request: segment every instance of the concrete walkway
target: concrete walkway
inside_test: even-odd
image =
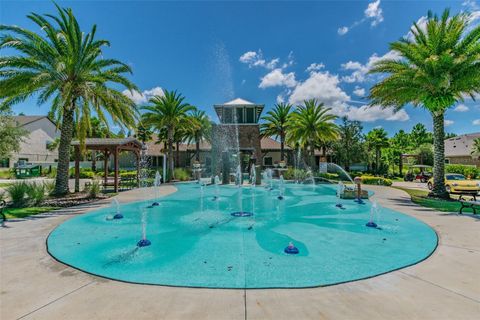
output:
[[[334,286],[305,289],[235,290],[178,288],[130,284],[108,280],[83,273],[57,262],[46,253],[45,239],[56,226],[74,215],[97,208],[107,202],[55,212],[21,221],[8,223],[8,228],[0,229],[0,290],[0,316],[1,320],[14,319],[133,319],[323,319],[478,319],[480,312],[480,220],[475,216],[440,213],[412,204],[405,193],[397,189],[371,186],[377,201],[383,206],[407,213],[427,223],[436,230],[440,238],[438,248],[429,259],[414,266],[369,279]],[[139,196],[138,189],[119,194],[120,202],[131,201]],[[176,191],[173,186],[162,186],[162,193],[167,194]]]

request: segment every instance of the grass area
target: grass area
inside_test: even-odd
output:
[[[402,190],[406,192],[410,195],[412,202],[422,206],[434,209],[438,211],[447,212],[454,212],[459,213],[461,205],[457,200],[459,196],[452,195],[453,200],[444,200],[432,198],[428,198],[428,191],[415,189],[411,189],[400,187],[393,187]],[[473,213],[473,210],[468,208],[463,210],[464,213]]]
[[[32,215],[34,215],[51,211],[57,209],[57,207],[28,207],[26,208],[8,208],[4,209],[4,213],[5,213],[7,219],[18,218],[23,218]]]

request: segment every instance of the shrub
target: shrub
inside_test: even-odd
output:
[[[323,178],[329,180],[339,180],[339,175],[334,173],[316,173],[315,176],[318,177]]]
[[[42,183],[31,183],[26,185],[28,185],[26,192],[26,194],[28,199],[27,200],[30,205],[34,205],[35,206],[39,205],[44,201],[45,197],[45,193],[46,189],[44,184]]]
[[[14,178],[14,173],[13,169],[0,169],[0,179],[10,179]]]
[[[361,176],[363,185],[364,184],[371,185],[376,185],[391,186],[392,184],[392,180],[381,177],[377,177],[373,176],[364,175],[362,176]]]
[[[80,172],[79,173],[80,179],[94,179],[95,175],[95,171],[94,173],[90,168],[80,168]],[[75,176],[75,168],[71,168],[69,172],[70,178],[74,178]]]
[[[19,182],[13,184],[6,188],[12,202],[13,207],[24,207],[28,205],[28,201],[26,197],[28,191],[30,187],[26,182]]]
[[[466,177],[470,176],[473,179],[479,175],[480,175],[480,170],[473,166],[454,164],[448,164],[450,165],[446,165],[445,170],[446,173],[455,173],[464,175]]]
[[[289,180],[294,180],[298,179],[299,180],[304,180],[306,177],[307,179],[307,172],[304,170],[300,169],[296,169],[292,167],[289,167],[283,174],[284,179]]]
[[[189,172],[185,169],[181,168],[175,168],[174,171],[174,177],[178,180],[182,181],[186,181],[190,180],[190,176]]]
[[[100,183],[99,181],[94,179],[90,185],[86,188],[86,190],[88,194],[91,198],[96,198],[100,193]]]
[[[57,173],[57,168],[55,167],[53,167],[50,172],[45,175],[49,178],[55,178]]]
[[[55,182],[53,181],[46,181],[45,183],[44,181],[45,192],[49,195],[53,194],[53,193],[55,186]]]

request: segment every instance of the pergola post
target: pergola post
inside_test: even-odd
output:
[[[106,188],[108,180],[108,167],[109,153],[108,149],[105,149],[104,152],[104,188]]]
[[[79,163],[80,159],[80,153],[79,146],[75,146],[75,169],[74,167],[75,173],[74,172],[75,178],[75,184],[74,189],[76,193],[80,191],[79,185],[80,173],[80,167]]]
[[[117,193],[119,188],[119,181],[118,177],[119,173],[118,152],[118,147],[115,147],[114,152],[114,192]]]
[[[137,188],[141,187],[140,186],[140,155],[138,151],[135,151],[136,159],[136,170]]]

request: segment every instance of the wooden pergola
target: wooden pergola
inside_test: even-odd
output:
[[[142,143],[138,140],[132,137],[126,138],[91,138],[85,139],[85,150],[93,150],[103,152],[104,156],[104,184],[106,187],[108,180],[108,162],[110,157],[113,153],[114,163],[114,192],[118,192],[119,182],[119,153],[122,151],[130,151],[134,153],[136,158],[137,176],[137,185],[139,181],[140,154],[142,149]],[[70,144],[75,147],[75,192],[79,192],[80,166],[80,141],[74,141]]]

